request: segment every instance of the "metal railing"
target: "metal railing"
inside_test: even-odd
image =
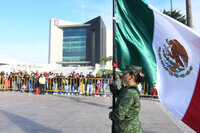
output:
[[[54,94],[73,95],[99,95],[108,96],[113,94],[110,91],[110,86],[109,86],[113,81],[112,79],[96,78],[85,78],[57,77],[46,77],[45,82],[44,88],[46,93]],[[35,92],[36,88],[40,88],[39,78],[34,77],[16,76],[10,76],[8,77],[0,76],[0,91],[7,91],[9,90],[14,91]],[[143,83],[142,85],[142,89],[140,91],[140,96],[153,96],[153,87],[148,85],[148,84]],[[125,86],[125,85],[121,80],[121,87]]]

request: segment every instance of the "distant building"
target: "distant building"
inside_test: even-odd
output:
[[[107,51],[106,48],[106,28],[101,16],[98,17],[93,19],[83,24],[80,24],[61,20],[53,19],[50,20],[50,33],[49,54],[49,64],[62,64],[62,66],[71,66],[78,65],[83,66],[87,65],[94,66],[95,64],[100,62],[101,57],[106,56]]]

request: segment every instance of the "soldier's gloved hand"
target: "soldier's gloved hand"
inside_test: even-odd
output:
[[[112,115],[113,117],[113,112],[110,112],[109,115],[109,119],[113,120]]]
[[[117,88],[117,84],[114,82],[113,81],[110,85],[110,90],[113,94],[114,95],[118,95],[119,94],[119,90]]]

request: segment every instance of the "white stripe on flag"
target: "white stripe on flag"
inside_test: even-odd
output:
[[[154,14],[154,30],[153,49],[155,53],[157,64],[158,62],[158,75],[159,73],[158,78],[160,77],[160,82],[157,86],[159,94],[160,101],[177,117],[181,120],[183,118],[192,98],[195,87],[198,74],[200,59],[196,57],[200,57],[200,36],[191,30],[191,29],[177,21],[167,16],[162,14],[154,8],[152,6],[148,6],[153,10]],[[158,55],[158,51],[159,47],[163,48],[164,50],[164,44],[167,45],[166,40],[166,39],[171,40],[175,39],[179,41],[185,49],[187,52],[189,59],[188,67],[192,65],[193,69],[189,75],[186,75],[183,79],[182,77],[176,78],[175,76],[171,76],[168,71],[166,71],[161,62],[161,60]]]

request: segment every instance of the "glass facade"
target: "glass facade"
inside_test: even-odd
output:
[[[64,28],[63,31],[63,62],[68,61],[72,62],[79,61],[86,61],[86,28]]]

